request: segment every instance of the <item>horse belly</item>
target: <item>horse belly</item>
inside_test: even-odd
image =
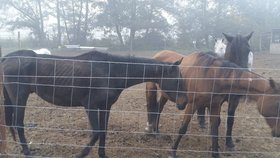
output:
[[[82,106],[81,104],[81,100],[85,97],[84,96],[80,94],[84,94],[85,89],[81,88],[65,87],[47,87],[43,86],[45,87],[37,87],[36,93],[44,100],[52,104],[62,106],[71,107]]]

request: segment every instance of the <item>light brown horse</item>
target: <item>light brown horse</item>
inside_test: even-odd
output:
[[[5,154],[6,150],[6,132],[5,115],[4,107],[3,104],[4,106],[4,102],[3,89],[2,91],[3,87],[3,72],[1,64],[0,66],[0,155],[3,154]]]
[[[188,99],[188,104],[185,110],[183,122],[179,130],[179,133],[174,143],[170,152],[170,157],[175,158],[177,149],[182,136],[186,133],[188,125],[195,111],[204,106],[209,107],[212,142],[212,157],[219,157],[218,146],[218,128],[220,124],[220,118],[221,104],[225,99],[228,94],[232,94],[249,95],[253,100],[257,101],[257,106],[260,114],[264,116],[268,124],[272,130],[272,136],[276,137],[280,137],[280,118],[279,114],[280,106],[279,107],[280,99],[280,91],[277,84],[272,80],[269,80],[257,74],[241,68],[235,64],[219,58],[212,53],[194,53],[187,56],[183,56],[175,52],[169,51],[163,51],[156,54],[154,58],[161,61],[167,61],[171,62],[184,57],[181,66],[181,71],[185,86],[187,91],[186,96]],[[147,86],[147,103],[148,109],[154,109],[153,113],[148,113],[150,119],[156,126],[154,130],[158,130],[157,123],[158,123],[159,115],[164,105],[168,99],[167,95],[162,91],[159,102],[154,105],[150,103],[155,103],[156,99],[156,95],[154,93],[157,87],[156,84],[149,83]]]

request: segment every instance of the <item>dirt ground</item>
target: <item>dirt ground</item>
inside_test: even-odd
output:
[[[107,155],[111,158],[168,158],[168,151],[172,145],[181,123],[183,111],[177,110],[171,102],[166,105],[162,115],[160,125],[161,137],[157,138],[145,135],[144,130],[146,123],[145,93],[144,84],[139,84],[124,91],[117,102],[113,106],[111,113],[109,122],[108,135],[106,141],[106,149]],[[90,127],[85,113],[83,108],[64,108],[52,105],[42,100],[37,96],[32,94],[29,99],[26,114],[25,123],[27,127],[26,132],[26,136],[33,154],[36,157],[73,157],[88,143],[90,135]],[[280,157],[280,138],[271,138],[270,129],[263,118],[257,113],[255,102],[242,102],[237,109],[235,122],[233,132],[233,137],[237,151],[229,153],[225,151],[225,133],[227,104],[224,105],[221,113],[222,121],[219,129],[219,133],[221,137],[219,140],[221,157],[236,158],[276,158]],[[211,157],[210,149],[211,143],[211,139],[209,135],[209,120],[207,120],[207,129],[199,129],[196,117],[194,117],[189,126],[188,131],[181,141],[177,154],[179,158],[200,158]],[[280,77],[280,55],[262,54],[255,54],[254,59],[254,71],[266,77],[272,77],[279,81]],[[12,140],[9,133],[8,152],[9,157],[22,157],[20,145]],[[145,52],[141,53],[124,53],[139,56],[150,56],[154,53]],[[97,148],[95,146],[88,157],[94,158],[98,157],[97,152]]]

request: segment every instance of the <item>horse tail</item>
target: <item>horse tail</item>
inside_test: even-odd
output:
[[[14,141],[16,141],[16,129],[12,126],[13,124],[14,116],[13,118],[14,114],[13,116],[14,112],[14,110],[12,109],[15,109],[11,106],[12,104],[10,97],[9,97],[6,89],[4,86],[3,90],[4,96],[5,113],[5,117],[6,125],[8,126],[11,133]]]

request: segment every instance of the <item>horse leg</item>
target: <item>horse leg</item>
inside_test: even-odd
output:
[[[98,152],[99,154],[99,158],[107,158],[106,154],[105,153],[105,144],[107,129],[108,125],[108,121],[110,112],[109,110],[101,110],[99,113],[100,120],[99,121],[100,128],[99,143],[99,148]]]
[[[162,94],[158,103],[157,102],[156,111],[154,113],[152,119],[153,117],[153,121],[152,123],[153,129],[155,133],[159,133],[159,125],[160,115],[162,111],[164,106],[168,100],[169,99],[165,98]]]
[[[236,109],[239,103],[239,101],[238,97],[231,96],[229,101],[228,114],[227,123],[226,140],[226,147],[228,151],[233,151],[235,150],[235,146],[232,139],[232,129],[234,122],[234,118]]]
[[[7,142],[6,135],[6,130],[5,115],[5,111],[4,106],[2,106],[4,104],[1,96],[0,98],[1,98],[0,100],[2,101],[0,101],[2,105],[0,106],[0,157],[1,155],[1,154],[5,154],[6,150],[6,140]]]
[[[10,131],[12,135],[14,141],[16,141],[16,135],[14,127],[12,127],[13,125],[13,121],[12,123],[13,117],[13,109],[12,105],[13,105],[9,96],[5,88],[3,88],[4,100],[5,116],[5,121],[7,126],[9,126]]]
[[[100,131],[99,130],[98,119],[99,121],[98,115],[99,117],[98,113],[98,109],[96,108],[92,108],[88,109],[85,109],[89,111],[86,112],[88,115],[89,122],[92,128],[92,135],[90,141],[87,145],[76,157],[78,158],[82,158],[88,155],[92,147],[96,142],[98,140]]]
[[[27,144],[26,138],[24,132],[24,125],[23,121],[24,119],[25,107],[17,107],[15,110],[15,116],[13,116],[17,118],[15,120],[15,124],[18,134],[19,138],[23,151],[24,155],[31,155],[30,151]]]
[[[17,102],[13,103],[17,107],[13,108],[14,117],[13,115],[13,119],[15,127],[17,130],[20,142],[24,155],[31,155],[30,151],[28,147],[24,131],[24,120],[25,108],[29,94],[30,93],[24,92],[19,92],[17,95],[21,97],[17,97]]]
[[[174,158],[178,157],[176,155],[176,151],[180,142],[180,141],[184,134],[186,134],[187,129],[188,125],[191,120],[193,114],[196,109],[192,103],[191,105],[187,105],[183,121],[179,130],[179,133],[175,141],[169,154],[169,158]]]
[[[199,127],[201,128],[205,128],[205,112],[206,108],[207,107],[203,106],[202,107],[197,109],[197,114],[198,114],[197,118],[199,123]]]
[[[153,126],[152,128],[153,120],[154,120],[153,117],[153,112],[155,112],[157,108],[156,109],[157,105],[157,88],[156,84],[151,82],[147,82],[146,85],[146,99],[147,105],[146,103],[147,109],[147,116],[148,120],[147,125],[145,128],[145,132],[148,133],[153,133]]]
[[[218,138],[218,130],[220,123],[221,119],[220,118],[220,113],[221,107],[219,103],[219,106],[212,106],[210,109],[210,115],[211,113],[210,118],[211,129],[212,143],[212,157],[217,158],[219,158],[219,154],[218,147],[219,149]]]

